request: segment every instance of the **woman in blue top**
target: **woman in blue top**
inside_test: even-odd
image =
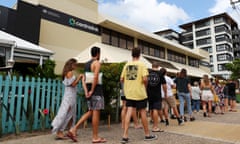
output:
[[[187,73],[186,69],[181,69],[179,76],[179,77],[176,78],[175,83],[176,81],[177,93],[180,103],[180,114],[183,120],[184,116],[184,107],[185,99],[187,104],[188,113],[190,117],[190,121],[194,121],[196,119],[192,116],[191,99],[191,85],[189,79],[187,77]],[[185,120],[186,122],[186,119]]]

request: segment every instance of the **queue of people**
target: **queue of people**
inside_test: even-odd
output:
[[[214,107],[214,112],[222,114],[227,111],[236,111],[236,102],[235,83],[230,80],[227,84],[221,83],[216,79],[215,82],[211,82],[207,75],[204,75],[200,82],[195,81],[192,86],[189,78],[188,78],[186,69],[182,69],[174,79],[168,76],[166,68],[161,68],[159,71],[160,66],[156,63],[153,62],[152,69],[147,69],[144,63],[139,60],[141,52],[140,48],[134,48],[132,51],[132,60],[126,63],[122,71],[120,79],[122,89],[121,94],[122,105],[121,118],[123,133],[121,140],[121,143],[129,143],[129,135],[128,131],[131,119],[133,117],[135,128],[143,128],[144,132],[144,140],[148,141],[158,139],[157,135],[150,133],[163,132],[163,129],[159,127],[159,117],[168,127],[169,123],[169,111],[172,111],[171,115],[175,117],[179,125],[183,125],[183,122],[196,120],[192,114],[199,111],[202,103],[203,117],[211,117],[213,105]],[[104,143],[108,141],[98,135],[98,129],[100,117],[100,110],[104,109],[104,97],[101,80],[102,78],[100,73],[101,63],[99,62],[100,54],[100,48],[94,46],[91,50],[91,54],[92,58],[87,63],[85,67],[85,74],[80,74],[76,77],[73,73],[77,66],[77,61],[73,59],[68,60],[64,66],[62,75],[65,92],[58,112],[52,123],[52,133],[56,133],[56,138],[61,140],[69,138],[76,142],[78,141],[77,136],[77,131],[81,124],[90,117],[92,118],[92,143]],[[87,100],[88,110],[75,125],[76,115],[76,97],[77,93],[76,86],[81,79],[84,90],[85,96]],[[151,116],[152,123],[152,128],[149,128],[148,116],[147,105]],[[177,96],[179,101],[179,108],[177,105],[177,101],[171,89],[176,89]],[[71,127],[66,134],[63,133],[69,123],[71,124]],[[137,113],[140,114],[141,122],[142,126],[138,123]],[[187,114],[185,114],[185,106],[187,109]]]

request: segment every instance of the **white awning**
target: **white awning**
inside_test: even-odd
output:
[[[112,46],[100,43],[94,43],[94,44],[84,50],[78,55],[75,58],[77,59],[79,63],[86,63],[87,61],[91,59],[90,50],[93,46],[95,46],[101,48],[101,52],[100,61],[106,63],[117,63],[130,61],[132,60],[131,51],[126,49],[120,48],[119,48]],[[152,67],[152,64],[146,59],[142,56],[140,57],[140,61],[143,61],[149,69],[150,68]]]
[[[186,65],[181,64],[173,62],[169,62],[171,63],[180,70],[178,71],[180,72],[182,68],[186,69],[187,71],[187,75],[189,76],[198,77],[200,78],[204,76],[202,75],[206,75],[205,74],[209,76],[210,77],[212,77],[210,73],[211,72],[204,71],[204,70],[199,68],[193,67]]]
[[[16,49],[20,49],[24,50],[29,51],[37,52],[41,54],[53,55],[55,53],[53,52],[52,51],[37,45],[22,39],[15,36],[7,33],[3,31],[0,30],[0,43],[7,44],[11,44],[12,42],[16,44]]]

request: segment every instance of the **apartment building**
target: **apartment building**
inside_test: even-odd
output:
[[[211,74],[214,76],[220,76],[224,78],[229,78],[230,72],[225,69],[225,64],[231,62],[235,58],[240,58],[239,31],[237,22],[226,13],[222,13],[220,14],[205,18],[180,25],[183,30],[181,34],[181,43],[191,49],[196,49],[194,48],[202,49],[209,52],[210,66]]]
[[[62,68],[66,60],[72,57],[78,58],[80,63],[84,63],[90,59],[89,49],[93,46],[97,46],[101,48],[101,61],[110,63],[127,61],[131,59],[131,49],[138,46],[142,49],[142,55],[141,60],[150,68],[152,62],[158,62],[161,67],[165,67],[169,72],[173,76],[183,68],[187,69],[189,75],[194,78],[200,78],[204,74],[210,74],[207,61],[202,62],[209,57],[208,52],[200,49],[196,49],[192,50],[187,47],[180,44],[159,36],[159,35],[148,32],[122,22],[110,17],[101,15],[98,11],[98,4],[96,0],[89,0],[85,1],[75,0],[23,0],[18,1],[17,8],[14,12],[9,10],[8,16],[3,17],[1,20],[6,20],[2,23],[2,27],[5,27],[4,31],[17,35],[22,38],[30,41],[48,49],[54,52],[53,58],[56,62],[55,73],[61,73]],[[10,13],[17,13],[13,15],[17,18],[9,17]],[[15,21],[15,26],[14,24],[10,21]]]

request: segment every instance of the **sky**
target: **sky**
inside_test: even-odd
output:
[[[99,4],[99,11],[101,14],[106,15],[123,22],[132,26],[137,27],[150,32],[155,32],[160,30],[169,29],[173,29],[180,32],[179,25],[183,24],[220,13],[227,12],[234,20],[240,24],[240,3],[236,4],[236,8],[234,10],[229,0],[97,0]],[[0,0],[0,4],[8,7],[12,7],[17,0]]]

